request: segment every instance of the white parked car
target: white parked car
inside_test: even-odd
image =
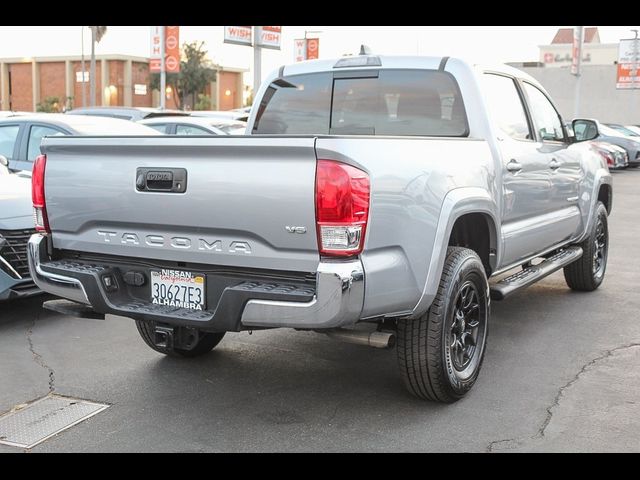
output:
[[[228,118],[210,117],[183,117],[171,116],[169,117],[156,117],[139,121],[138,123],[148,126],[164,134],[173,135],[245,135],[246,123]]]

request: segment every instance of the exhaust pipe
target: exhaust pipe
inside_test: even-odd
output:
[[[339,328],[329,331],[321,332],[334,339],[349,343],[383,349],[388,348],[392,348],[395,344],[395,333],[375,331],[372,332],[353,330]]]

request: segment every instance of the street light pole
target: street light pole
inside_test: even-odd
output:
[[[91,50],[90,73],[90,106],[95,106],[95,90],[96,86],[95,82],[96,70],[95,47],[96,37],[96,26],[91,26]]]
[[[85,75],[86,70],[85,67],[84,44],[84,25],[81,28],[81,64],[82,74],[81,72],[82,78],[82,107],[86,107],[86,79]]]
[[[639,56],[638,47],[638,29],[631,29],[632,32],[634,32],[633,53],[632,69],[631,73],[632,85],[632,90],[636,88],[636,79],[638,75],[638,54]]]
[[[571,73],[576,76],[575,96],[574,107],[574,118],[578,118],[579,114],[580,100],[580,92],[582,71],[581,70],[583,39],[584,26],[574,27],[574,39],[572,53],[573,57],[572,62]]]
[[[166,106],[166,85],[165,44],[165,26],[160,26],[160,57],[161,61],[160,72],[160,109],[164,110]]]
[[[254,72],[253,85],[254,98],[257,91],[261,83],[261,52],[262,48],[259,44],[259,37],[261,33],[261,26],[253,26],[253,35],[254,63],[253,68]]]

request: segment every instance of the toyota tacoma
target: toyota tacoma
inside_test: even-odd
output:
[[[277,69],[260,85],[244,136],[45,137],[33,170],[33,198],[37,233],[28,241],[31,276],[40,288],[65,299],[46,302],[45,308],[81,316],[118,315],[134,319],[143,340],[154,350],[170,356],[195,357],[211,351],[227,332],[283,327],[319,332],[348,341],[380,347],[396,346],[400,372],[409,391],[422,399],[451,403],[464,396],[476,382],[485,353],[491,300],[501,300],[562,268],[569,289],[592,292],[604,281],[608,247],[608,215],[612,207],[612,178],[605,163],[591,145],[569,136],[556,107],[543,87],[526,73],[503,65],[485,67],[446,57],[401,57],[364,55],[298,63]]]

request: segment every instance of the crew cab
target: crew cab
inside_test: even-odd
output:
[[[282,327],[326,333],[339,339],[379,347],[396,346],[399,369],[409,391],[420,398],[450,403],[464,396],[477,380],[485,351],[491,300],[502,300],[563,267],[568,288],[592,292],[604,281],[608,248],[608,215],[612,207],[612,179],[606,164],[590,144],[571,138],[546,90],[528,74],[503,65],[485,67],[448,57],[401,57],[364,55],[286,65],[271,73],[258,90],[245,136],[45,137],[33,171],[33,196],[37,233],[29,241],[29,263],[34,281],[44,290],[68,300],[47,301],[46,308],[82,316],[120,315],[134,319],[143,340],[161,354],[186,357],[206,354],[229,332]]]

